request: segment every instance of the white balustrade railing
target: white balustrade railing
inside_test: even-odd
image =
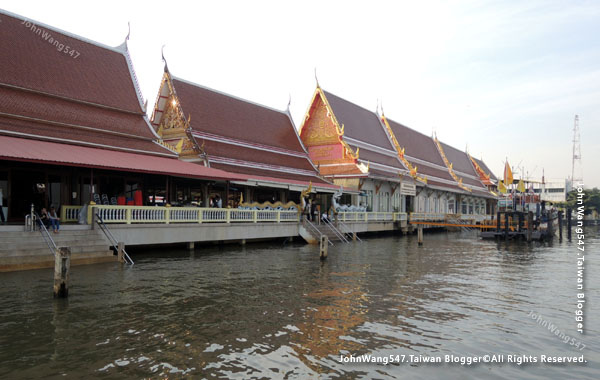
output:
[[[446,214],[442,213],[418,213],[414,212],[410,214],[410,221],[444,221],[446,217]]]
[[[121,206],[93,205],[89,211],[88,216],[88,223],[91,224],[93,215],[97,211],[105,223],[123,223],[127,224],[150,223],[162,223],[166,224],[175,223],[225,223],[248,222],[298,222],[300,218],[298,211],[280,210],[254,210],[184,207],[131,206]]]
[[[387,212],[339,212],[337,215],[337,219],[343,222],[385,222],[391,222],[398,221],[407,220],[407,213]]]
[[[83,206],[76,206],[64,205],[62,206],[61,207],[61,221],[64,223],[73,222],[77,222],[79,218],[80,211],[82,207]]]

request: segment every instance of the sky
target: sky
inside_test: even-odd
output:
[[[600,187],[600,1],[374,1],[364,2],[342,1],[261,1],[129,2],[123,1],[83,2],[79,1],[25,2],[0,0],[0,8],[110,46],[121,45],[128,32],[128,21],[131,26],[129,49],[142,92],[151,110],[156,99],[164,65],[161,58],[162,46],[171,73],[178,77],[284,111],[291,97],[290,110],[299,129],[315,88],[315,70],[321,87],[374,112],[380,101],[387,117],[428,135],[436,134],[439,139],[484,160],[497,176],[501,176],[506,158],[517,175],[539,180],[544,173],[546,181],[562,181],[571,176],[574,116],[578,114],[581,134],[582,175],[586,187]]]

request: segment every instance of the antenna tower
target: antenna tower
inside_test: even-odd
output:
[[[579,118],[576,114],[574,119],[573,136],[573,146],[572,165],[571,182],[571,186],[574,187],[578,183],[583,183],[582,168],[580,139]]]

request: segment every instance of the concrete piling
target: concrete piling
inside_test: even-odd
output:
[[[71,251],[69,247],[58,247],[55,253],[55,260],[54,283],[53,289],[54,291],[54,298],[68,298],[69,276],[71,255]]]
[[[531,211],[529,211],[527,215],[527,242],[529,242],[532,240],[533,224],[533,212]]]
[[[418,241],[418,246],[422,246],[423,244],[423,225],[421,224],[419,224],[417,229]]]
[[[509,213],[504,213],[505,221],[505,225],[504,236],[506,241],[508,241],[509,235]]]
[[[125,247],[124,242],[118,242],[117,245],[117,252],[118,260],[120,263],[124,263],[125,261],[124,253],[125,251]]]
[[[567,211],[567,237],[569,242],[571,242],[571,229],[572,223],[571,219],[572,215],[572,211],[571,208],[568,208]]]
[[[562,242],[563,236],[562,230],[563,224],[563,212],[559,210],[558,215],[559,235],[559,241]]]
[[[188,250],[194,250],[195,248],[195,243],[193,242],[188,242],[186,245]]]
[[[321,260],[325,260],[327,258],[328,252],[328,246],[329,244],[328,237],[324,235],[321,235],[320,242],[320,258]]]

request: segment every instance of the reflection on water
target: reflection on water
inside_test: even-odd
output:
[[[413,237],[379,237],[330,249],[328,261],[319,262],[317,246],[271,244],[197,248],[194,253],[174,249],[136,254],[134,268],[111,264],[72,268],[69,300],[52,300],[52,270],[0,274],[0,334],[0,378],[79,377],[135,378],[183,377],[206,378],[530,378],[599,378],[597,297],[600,285],[597,274],[600,269],[591,252],[598,250],[597,229],[587,235],[586,285],[586,336],[577,335],[573,312],[576,302],[576,244],[555,241],[553,245],[500,244],[454,233],[426,234],[425,247],[418,248]],[[565,343],[527,316],[532,310],[588,346],[584,351],[588,365],[571,366],[477,364],[473,366],[417,364],[389,365],[339,363],[340,355],[446,355],[524,354],[529,355],[580,355],[580,351]]]

